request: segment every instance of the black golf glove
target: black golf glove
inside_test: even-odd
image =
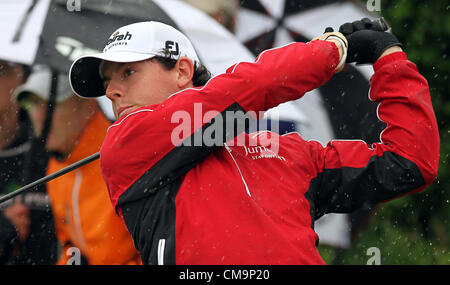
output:
[[[348,63],[355,62],[359,64],[366,64],[368,63],[373,64],[381,55],[385,50],[393,46],[398,46],[402,47],[402,45],[395,36],[391,33],[383,31],[383,27],[378,23],[365,18],[361,20],[352,22],[353,23],[346,23],[340,26],[339,31],[347,38],[348,42],[347,58],[346,61]]]

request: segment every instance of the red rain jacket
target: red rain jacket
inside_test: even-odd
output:
[[[327,213],[346,213],[406,194],[422,190],[434,180],[437,174],[439,150],[439,136],[427,83],[403,52],[393,53],[377,61],[374,66],[375,73],[371,79],[370,99],[379,103],[378,116],[386,125],[379,142],[371,145],[359,140],[333,140],[325,147],[315,141],[304,141],[297,132],[281,136],[268,132],[246,133],[238,130],[249,121],[229,115],[238,112],[258,113],[288,101],[301,98],[305,93],[318,87],[331,78],[338,62],[338,50],[334,44],[326,41],[315,41],[308,43],[296,43],[263,52],[254,62],[243,62],[230,67],[226,73],[212,78],[204,87],[187,89],[172,95],[163,103],[140,108],[116,122],[109,129],[101,150],[102,173],[108,187],[112,203],[127,225],[144,263],[151,264],[324,264],[316,248],[318,237],[313,228],[314,220]],[[213,146],[202,137],[215,137],[222,142]]]

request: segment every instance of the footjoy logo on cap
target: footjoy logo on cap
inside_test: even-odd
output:
[[[179,47],[178,43],[173,41],[166,41],[165,43],[165,47],[171,54],[176,56],[180,54]]]
[[[108,40],[105,44],[104,52],[109,49],[116,46],[127,45],[127,41],[131,40],[132,36],[132,34],[130,34],[127,30],[126,34],[120,34],[119,30],[118,32],[117,30],[112,36],[112,37],[108,39]]]

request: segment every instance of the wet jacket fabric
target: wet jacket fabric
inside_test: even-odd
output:
[[[55,218],[55,223],[58,240],[64,246],[57,264],[66,264],[74,255],[74,251],[68,248],[77,247],[88,264],[141,264],[140,257],[123,222],[115,213],[109,199],[107,189],[102,178],[99,161],[97,160],[64,175],[48,183],[48,192]],[[80,138],[76,147],[64,161],[58,161],[54,158],[49,161],[48,173],[52,173],[99,151],[107,129],[110,123],[100,110],[92,119]]]
[[[338,50],[334,44],[322,41],[314,41],[307,44],[296,43],[263,52],[253,63],[247,62],[237,64],[229,68],[226,73],[212,78],[204,87],[187,89],[172,95],[163,103],[140,108],[115,122],[109,129],[101,150],[101,166],[113,206],[126,223],[145,264],[324,264],[316,248],[318,237],[313,228],[314,220],[327,213],[346,213],[406,194],[421,191],[435,179],[438,165],[439,137],[427,82],[402,51],[391,54],[375,62],[369,99],[379,103],[378,117],[387,125],[380,137],[380,142],[369,145],[359,140],[332,140],[326,147],[315,141],[304,141],[297,132],[280,136],[270,132],[243,132],[248,122],[235,114],[246,113],[257,119],[259,113],[287,101],[301,98],[305,93],[318,87],[330,79],[338,62]],[[212,144],[205,138],[218,138],[223,143]]]

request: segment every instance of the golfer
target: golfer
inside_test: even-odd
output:
[[[313,228],[315,220],[328,213],[343,213],[424,189],[436,178],[438,165],[439,137],[427,82],[408,59],[396,38],[390,33],[372,30],[369,24],[347,23],[345,33],[328,32],[308,43],[294,43],[262,52],[254,61],[234,64],[225,73],[209,79],[209,75],[186,36],[174,28],[158,22],[142,22],[118,28],[107,41],[102,53],[79,58],[71,66],[70,79],[73,90],[81,97],[107,96],[111,101],[117,121],[109,128],[101,149],[101,168],[113,205],[126,224],[145,264],[325,264],[317,249],[318,237]],[[297,132],[281,136],[275,133],[238,131],[248,126],[248,116],[237,116],[232,114],[244,113],[256,120],[263,112],[284,102],[301,98],[305,93],[321,86],[344,67],[346,61],[372,64],[375,72],[371,80],[370,99],[379,103],[378,116],[386,125],[378,143],[370,145],[358,140],[333,140],[325,147],[315,141],[304,141]]]

